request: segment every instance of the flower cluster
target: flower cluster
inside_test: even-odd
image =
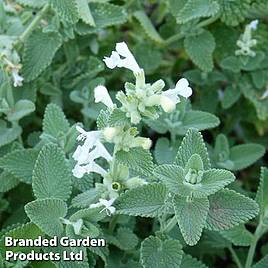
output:
[[[140,68],[133,55],[129,50],[126,44],[124,42],[116,44],[116,51],[113,51],[110,57],[105,57],[104,60],[108,68],[123,67],[131,70],[136,78],[136,83],[125,83],[125,92],[119,91],[116,96],[122,106],[120,108],[126,115],[130,119],[132,124],[138,124],[141,120],[143,116],[155,119],[159,116],[155,107],[161,106],[165,112],[171,112],[175,110],[176,104],[180,102],[180,96],[187,98],[192,95],[192,91],[187,80],[183,78],[179,80],[174,88],[163,91],[165,84],[161,79],[152,84],[146,83],[143,69]],[[108,107],[112,109],[117,106],[113,103],[105,87],[100,86],[95,89],[95,98],[96,102],[103,102]]]
[[[109,215],[114,213],[116,209],[112,205],[121,192],[147,183],[143,178],[130,176],[128,167],[119,164],[116,159],[116,152],[122,150],[126,152],[135,147],[140,147],[145,150],[149,150],[152,143],[149,138],[139,137],[137,128],[128,123],[124,125],[108,126],[100,130],[87,132],[77,125],[77,130],[80,134],[76,140],[84,143],[78,146],[73,155],[73,159],[77,162],[73,170],[73,175],[78,178],[82,178],[87,173],[93,172],[100,174],[103,178],[102,184],[96,183],[96,187],[103,187],[104,191],[96,204],[91,204],[90,208],[103,207],[101,211],[105,211]],[[175,110],[176,104],[180,102],[180,97],[188,98],[192,95],[192,91],[187,80],[183,78],[178,81],[174,88],[163,91],[165,84],[161,79],[151,84],[145,82],[145,77],[143,69],[141,69],[126,44],[124,42],[116,44],[116,50],[112,52],[111,57],[105,57],[104,61],[107,66],[112,69],[116,67],[123,67],[131,70],[136,78],[136,84],[128,83],[125,84],[125,92],[119,91],[116,95],[117,100],[122,104],[119,108],[112,100],[106,87],[102,85],[97,86],[94,90],[95,103],[102,103],[108,108],[108,112],[111,114],[117,109],[125,114],[132,124],[138,124],[141,120],[143,116],[153,119],[159,118],[159,106],[166,112],[171,112]],[[109,170],[106,170],[94,161],[99,158],[104,158],[109,164]],[[104,142],[114,143],[113,155],[112,157],[103,144]]]
[[[252,31],[257,29],[258,24],[258,20],[255,20],[250,23],[251,24],[246,25],[244,33],[242,34],[240,38],[237,42],[237,47],[238,45],[239,49],[235,51],[235,54],[239,56],[241,56],[239,55],[255,57],[256,53],[252,50],[252,47],[256,46],[257,42],[257,40],[252,38]]]

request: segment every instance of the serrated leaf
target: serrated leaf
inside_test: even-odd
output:
[[[193,36],[189,36],[185,38],[184,42],[184,46],[186,50],[186,51],[190,58],[202,71],[207,72],[211,72],[213,69],[213,59],[212,55],[216,45],[213,35],[209,32],[209,31],[205,30],[203,32],[197,35]]]
[[[82,208],[88,207],[90,204],[97,203],[98,199],[99,200],[101,193],[95,188],[91,188],[93,189],[89,189],[89,190],[79,194],[73,198],[72,203],[72,205],[73,207]]]
[[[268,169],[264,167],[262,167],[261,170],[260,179],[258,188],[255,200],[259,204],[260,210],[261,215],[265,218],[267,218],[267,212],[266,212],[268,209],[268,194],[267,196],[268,188]]]
[[[17,102],[16,103],[12,110],[7,114],[8,121],[17,121],[29,114],[35,111],[35,105],[32,101],[28,100],[26,100],[22,99]]]
[[[145,12],[140,10],[141,11],[137,11],[133,13],[134,16],[140,23],[144,30],[148,36],[150,38],[154,41],[159,43],[163,43],[164,41],[157,31],[156,30],[154,26],[149,18],[146,14]]]
[[[199,111],[187,111],[182,121],[182,124],[183,122],[182,128],[185,132],[182,134],[186,133],[187,130],[191,128],[195,128],[199,130],[199,131],[216,127],[217,126],[221,123],[220,122],[219,118],[212,114],[207,112]]]
[[[207,219],[207,228],[215,231],[226,230],[236,226],[242,223],[244,223],[253,218],[258,214],[259,210],[258,204],[253,200],[247,197],[232,190],[224,189],[209,197],[210,207]]]
[[[253,238],[253,234],[246,229],[244,225],[239,225],[228,230],[220,231],[220,234],[229,241],[236,246],[250,246],[251,243]]]
[[[218,0],[219,3],[221,8],[221,20],[226,24],[231,26],[235,26],[237,25],[244,20],[248,13],[249,7],[250,9],[250,4],[251,0],[238,0],[234,1],[224,0]]]
[[[163,241],[156,237],[150,236],[143,241],[141,245],[141,262],[144,268],[176,268],[180,267],[181,262],[183,253],[181,249],[182,248],[178,240],[169,239]]]
[[[42,149],[39,154],[34,168],[33,175],[33,185],[32,183],[34,193],[37,198],[58,198],[63,200],[67,200],[71,193],[71,178],[72,180],[71,172],[66,162],[65,157],[63,152],[57,145],[53,144],[46,144]]]
[[[25,211],[30,220],[49,236],[61,236],[63,232],[63,225],[60,219],[65,217],[67,213],[67,206],[65,202],[60,199],[50,198],[42,199],[33,201],[25,205]]]
[[[99,130],[104,129],[104,128],[109,126],[110,114],[111,113],[107,110],[101,110],[98,115],[96,123]]]
[[[39,1],[33,0],[16,0],[16,2],[24,6],[35,8],[40,8],[44,5],[46,4],[47,0],[37,0]]]
[[[119,248],[125,251],[132,250],[136,247],[139,241],[137,236],[135,235],[131,229],[123,227],[120,227],[117,231],[112,243]]]
[[[209,0],[189,0],[180,11],[177,15],[176,18],[178,23],[185,23],[189,21],[197,18],[213,16],[220,10],[220,7],[217,1]]]
[[[165,205],[165,201],[167,193],[166,188],[163,184],[149,184],[147,185],[141,186],[127,191],[119,196],[119,197],[116,201],[116,212],[119,214],[124,214],[133,216],[154,217],[162,213]]]
[[[201,158],[203,162],[204,168],[205,169],[209,169],[210,167],[210,161],[208,155],[207,149],[203,140],[203,138],[201,134],[195,129],[189,129],[186,134],[179,148],[175,161],[176,164],[182,167],[185,167],[188,161],[193,154],[198,154]]]
[[[32,175],[35,163],[39,152],[37,150],[33,149],[24,149],[22,150],[16,150],[9,153],[4,156],[5,157],[0,158],[0,167],[5,170],[9,172],[20,181],[30,184],[32,181]]]
[[[22,131],[22,128],[19,126],[15,125],[9,128],[7,126],[5,121],[1,120],[0,121],[0,147],[8,144],[17,139],[20,135]]]
[[[230,151],[230,159],[234,164],[234,169],[232,170],[238,170],[243,169],[249,166],[255,162],[264,155],[265,151],[265,149],[262,145],[256,144],[241,144],[243,145],[238,145],[231,148]]]
[[[49,0],[52,7],[62,20],[73,24],[77,22],[79,18],[77,9],[76,2],[75,0],[67,0],[69,1],[63,0]]]
[[[44,33],[40,31],[32,33],[26,41],[24,51],[23,60],[22,75],[26,82],[32,81],[40,75],[51,63],[53,59],[55,54],[60,47],[62,43],[61,36],[57,33]]]
[[[97,28],[102,28],[110,26],[124,23],[127,19],[127,13],[125,9],[123,7],[119,6],[109,3],[103,3],[91,2],[90,5],[91,11]]]
[[[179,149],[174,146],[171,146],[169,140],[166,138],[159,138],[156,143],[155,146],[154,155],[158,164],[170,164],[174,162],[178,150]]]
[[[75,0],[77,8],[78,14],[83,21],[88,24],[92,26],[95,26],[95,22],[93,17],[87,0]]]
[[[43,121],[43,132],[57,138],[61,135],[63,135],[67,133],[70,127],[69,123],[60,107],[55,104],[48,104],[46,108]]]
[[[201,198],[197,199],[193,198],[192,199],[176,196],[173,201],[176,218],[178,222],[180,229],[184,239],[187,244],[192,246],[196,244],[199,240],[201,236],[203,228],[204,228],[209,209],[209,202],[207,198]]]
[[[152,174],[154,166],[151,153],[147,150],[145,150],[139,147],[135,147],[137,148],[131,148],[128,152],[124,151],[118,151],[116,154],[116,159],[122,164],[138,172],[139,172],[145,176],[149,176]]]
[[[2,193],[6,192],[10,190],[18,185],[20,181],[15,177],[11,174],[5,171],[0,173],[0,193]]]
[[[253,268],[264,268],[268,267],[268,255],[267,255],[258,262],[251,267]]]
[[[241,91],[239,89],[235,88],[231,87],[233,86],[228,86],[224,91],[224,95],[222,101],[222,105],[223,109],[227,109],[229,108],[238,101],[241,95]]]
[[[4,238],[7,237],[11,237],[14,239],[35,239],[39,236],[43,235],[43,233],[35,224],[31,223],[27,223],[27,224],[20,225],[17,227],[6,232],[2,238],[0,243],[3,250],[8,250],[14,252],[22,252],[27,253],[31,251],[32,250],[38,250],[37,248],[31,247],[24,247],[16,246],[6,247],[4,243]]]
[[[184,254],[182,260],[180,268],[208,268],[207,266],[200,261],[187,254]]]
[[[125,113],[119,109],[114,109],[110,115],[109,120],[109,126],[121,126],[130,125],[130,122],[129,118],[126,117],[126,113]]]

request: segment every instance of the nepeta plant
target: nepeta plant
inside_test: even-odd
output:
[[[268,268],[267,242],[268,224],[268,175],[266,150],[268,146],[267,132],[268,112],[268,32],[267,24],[268,6],[266,0],[119,0],[0,0],[0,238],[0,268],[64,268],[68,267],[147,268],[198,268],[213,267]],[[74,244],[26,247],[19,243],[7,247],[5,241],[6,237],[17,239],[60,239],[69,237]],[[83,252],[83,260],[55,259],[54,255],[77,254]],[[85,238],[96,238],[106,242],[99,246],[79,244]],[[5,258],[10,252],[20,255],[20,259]],[[50,259],[41,259],[45,254]]]

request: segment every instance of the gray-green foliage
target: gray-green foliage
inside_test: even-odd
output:
[[[266,0],[124,0],[120,1],[98,0],[0,0],[0,227],[0,268],[76,268],[80,267],[135,268],[202,268],[224,266],[228,267],[263,268],[268,267],[266,239],[268,228],[268,175],[266,151],[268,147],[267,131],[268,115],[268,5]],[[5,247],[4,236],[34,239],[38,237],[105,238],[106,247]],[[40,252],[84,251],[84,260],[80,262],[66,261],[5,261],[6,250],[25,253]],[[108,87],[107,95],[96,96],[95,88],[100,85]],[[133,59],[122,42],[126,42],[137,63]],[[182,82],[181,78],[187,78],[191,90]]]

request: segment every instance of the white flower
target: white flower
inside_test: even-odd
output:
[[[77,130],[81,133],[77,139],[80,141],[84,141],[84,145],[78,145],[78,146],[73,155],[73,157],[77,162],[76,166],[72,170],[74,176],[78,178],[83,178],[84,174],[94,172],[99,174],[103,176],[107,174],[105,170],[97,164],[95,163],[95,159],[102,157],[108,161],[112,161],[112,157],[100,141],[101,131],[93,131],[87,132],[80,127],[76,126]]]
[[[67,219],[61,218],[62,223],[68,225],[72,225],[74,230],[74,232],[77,236],[78,235],[82,232],[81,231],[83,225],[83,221],[84,220],[80,219],[75,222],[71,222],[71,221]]]
[[[12,76],[14,81],[13,83],[14,87],[18,87],[22,86],[22,82],[24,79],[23,77],[19,75],[18,70],[17,68],[12,68]]]
[[[104,206],[104,207],[100,212],[106,211],[104,212],[106,212],[108,216],[110,216],[115,213],[116,208],[112,206],[113,202],[114,204],[115,198],[113,198],[109,200],[103,199],[99,199],[99,202],[95,204],[91,204],[90,207],[91,208],[95,208]]]
[[[117,128],[113,127],[106,127],[103,131],[103,135],[105,139],[109,142],[112,142],[114,138],[118,133],[119,132]]]
[[[175,88],[164,91],[161,95],[160,101],[160,105],[161,105],[165,112],[170,112],[174,110],[176,105],[176,104],[180,102],[180,97],[178,96],[182,96],[186,98],[190,97],[192,94],[192,90],[189,86],[189,83],[187,79],[183,78],[182,77],[176,84]]]
[[[94,90],[94,94],[95,102],[97,103],[101,102],[107,106],[109,108],[113,109],[114,105],[110,96],[108,92],[107,88],[101,85],[98,85]]]
[[[121,42],[116,44],[116,51],[113,51],[110,57],[105,57],[104,60],[105,63],[108,68],[113,69],[116,67],[123,67],[129,69],[135,73],[139,73],[142,70],[137,63],[133,55],[130,51],[126,43],[125,42]]]
[[[249,25],[250,29],[255,30],[256,30],[259,22],[256,18],[256,20],[251,21]]]

